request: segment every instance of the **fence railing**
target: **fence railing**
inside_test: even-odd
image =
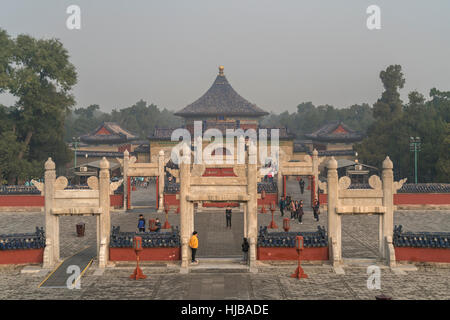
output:
[[[37,249],[45,247],[45,233],[43,228],[36,227],[36,233],[28,233],[6,234],[0,234],[0,250],[6,250],[29,249]]]
[[[304,247],[324,247],[328,246],[328,242],[327,233],[324,226],[318,226],[318,230],[314,232],[268,232],[267,227],[260,227],[258,239],[258,246],[263,247],[296,247],[296,236],[303,236],[304,240]]]
[[[34,186],[10,185],[12,186],[0,186],[0,195],[27,195],[34,194],[39,195],[42,193]]]
[[[402,225],[394,226],[394,232],[393,243],[395,247],[405,247],[428,248],[450,248],[450,233],[444,232],[403,232]]]
[[[113,226],[110,239],[110,247],[115,248],[128,248],[133,247],[133,240],[136,235],[142,237],[142,246],[145,248],[170,247],[180,247],[180,237],[178,227],[172,228],[172,231],[168,232],[120,232],[120,226]]]

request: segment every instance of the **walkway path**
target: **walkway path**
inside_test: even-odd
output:
[[[71,284],[74,285],[79,279],[85,271],[90,265],[96,256],[96,246],[91,246],[72,256],[64,260],[61,264],[57,266],[53,272],[48,275],[46,279],[38,286],[41,288],[67,288],[67,286]],[[74,279],[74,281],[68,284],[68,280],[74,272],[73,270],[67,269],[71,266],[77,266],[80,272],[80,276]]]

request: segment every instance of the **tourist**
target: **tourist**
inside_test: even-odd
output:
[[[231,223],[232,213],[232,209],[229,207],[228,206],[225,212],[226,214],[226,227],[229,227],[231,230]]]
[[[295,201],[293,200],[291,200],[290,206],[291,216],[291,220],[294,220],[295,210],[296,210]]]
[[[303,179],[301,177],[299,181],[300,191],[301,189],[301,194],[305,193],[304,192],[305,183]]]
[[[299,205],[299,201],[297,200],[296,199],[295,204],[294,219],[298,219],[298,213]]]
[[[280,207],[281,217],[285,216],[284,215],[284,211],[286,204],[285,198],[283,197],[282,197],[279,202],[279,209]]]
[[[243,261],[245,264],[248,260],[248,256],[249,244],[247,238],[243,238],[242,248],[243,254]]]
[[[160,218],[156,218],[155,224],[156,230],[155,228],[155,232],[160,232],[161,228],[161,223],[159,219]]]
[[[198,263],[198,262],[195,258],[196,252],[198,248],[198,240],[197,231],[194,231],[190,239],[189,244],[190,247],[192,252],[192,257],[191,262],[194,263]]]
[[[320,205],[317,199],[315,199],[314,202],[313,209],[314,219],[317,221],[319,221],[319,217],[320,211],[319,212],[320,206]]]
[[[140,216],[139,214],[138,227],[139,232],[145,232],[145,220],[142,214]]]
[[[299,207],[298,205],[297,211],[297,215],[299,223],[302,224],[302,216],[304,215],[303,206],[303,200],[300,200]]]

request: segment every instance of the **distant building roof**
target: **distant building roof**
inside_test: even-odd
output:
[[[355,156],[355,151],[351,150],[318,150],[318,156],[320,157],[325,156]],[[312,155],[312,152],[310,151],[306,152],[310,155]]]
[[[126,130],[121,127],[116,123],[110,122],[104,122],[99,126],[92,132],[81,136],[80,139],[82,142],[90,144],[113,144],[129,142],[138,139],[138,137],[130,132]]]
[[[100,162],[103,160],[98,160],[82,164],[77,166],[76,168],[83,167],[91,167],[95,168],[100,169]],[[120,167],[120,164],[116,162],[112,161],[109,161],[110,169],[110,170],[114,170]]]
[[[155,128],[153,134],[148,137],[149,140],[171,140],[171,136],[173,131],[177,129],[174,128]],[[259,128],[256,132],[259,138],[259,130],[267,129],[267,140],[271,139],[272,129],[279,129],[279,140],[288,140],[294,138],[292,134],[285,128]],[[225,124],[221,124],[217,123],[216,125],[210,125],[203,129],[203,134],[206,130],[214,128],[221,131],[225,137],[227,129],[233,129],[235,130],[239,128]],[[243,129],[244,132],[247,131]]]
[[[358,162],[346,159],[338,159],[337,162],[337,169],[356,165],[360,165],[364,167],[370,168],[376,170],[378,170],[378,168],[368,165]]]
[[[142,144],[137,147],[134,149],[134,153],[148,153],[150,151],[150,147],[148,143],[144,144]]]
[[[207,92],[197,100],[175,114],[175,115],[183,117],[204,116],[224,115],[235,116],[249,116],[258,117],[270,114],[269,113],[261,109],[254,104],[241,97],[230,85],[223,72],[223,68],[222,65],[219,69],[219,73],[214,82]]]
[[[305,138],[306,137],[314,141],[333,142],[353,142],[362,140],[365,136],[360,132],[355,131],[340,121],[334,121],[325,125],[316,131],[310,134],[305,134]]]

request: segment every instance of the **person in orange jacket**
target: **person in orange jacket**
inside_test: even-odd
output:
[[[196,252],[198,248],[198,240],[197,231],[194,231],[193,234],[190,239],[189,244],[190,247],[192,252],[192,263],[196,263],[198,262],[195,258]]]

